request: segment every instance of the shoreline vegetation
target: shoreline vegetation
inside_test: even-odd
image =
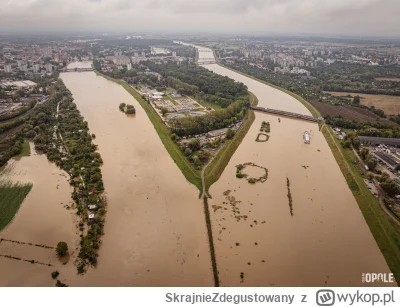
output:
[[[355,198],[367,224],[385,259],[397,282],[400,283],[400,241],[396,238],[400,237],[400,227],[395,223],[391,219],[381,208],[377,199],[370,192],[361,175],[352,162],[356,159],[350,149],[343,149],[336,139],[332,134],[331,129],[327,125],[323,125],[320,129],[324,136],[334,156],[349,187]],[[306,106],[313,116],[318,117],[322,115],[309,103],[301,97],[282,88],[273,85],[269,83],[228,67],[221,64],[216,56],[218,64],[225,68],[282,91],[290,95]]]
[[[69,175],[69,183],[73,188],[71,197],[74,202],[72,208],[76,210],[76,214],[80,220],[77,227],[80,231],[80,248],[78,252],[76,264],[78,273],[84,274],[89,265],[96,266],[97,259],[104,227],[106,210],[106,199],[103,193],[104,187],[100,168],[103,162],[101,157],[97,150],[97,146],[93,143],[94,135],[89,133],[89,128],[73,100],[71,92],[67,89],[62,80],[58,79],[48,90],[51,94],[48,102],[40,107],[37,115],[32,120],[33,129],[36,133],[33,139],[36,150],[45,153],[48,160],[54,163]]]

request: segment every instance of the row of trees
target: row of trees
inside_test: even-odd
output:
[[[95,136],[89,133],[88,124],[81,115],[76,105],[73,101],[72,95],[59,78],[51,90],[51,98],[45,105],[39,106],[40,112],[34,115],[30,123],[35,134],[34,141],[36,149],[45,153],[48,159],[56,164],[70,175],[70,183],[74,188],[71,198],[76,202],[77,214],[81,219],[79,225],[82,232],[79,254],[80,262],[77,269],[81,274],[84,270],[87,264],[96,264],[98,255],[97,251],[100,246],[100,238],[103,233],[106,200],[102,195],[104,188],[100,166],[103,162],[101,157],[92,141]],[[88,222],[88,204],[96,204],[95,218]],[[86,234],[83,233],[85,221],[89,228]],[[55,115],[57,111],[57,105],[59,105],[59,114],[58,119]]]

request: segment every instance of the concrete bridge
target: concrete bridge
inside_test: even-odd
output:
[[[197,63],[200,65],[212,64],[216,64],[216,61],[203,61],[205,62],[202,61]]]
[[[252,106],[251,109],[262,112],[277,115],[299,119],[315,122],[321,121],[325,120],[322,117],[318,118],[311,116],[301,114],[290,112],[279,110],[266,108],[254,106]]]
[[[80,68],[74,67],[76,68],[65,68],[61,71],[66,72],[79,72],[92,71],[95,69],[91,68]]]

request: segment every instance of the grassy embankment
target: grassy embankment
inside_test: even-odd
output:
[[[208,195],[209,193],[209,189],[221,176],[223,171],[229,162],[231,158],[249,130],[251,126],[255,119],[255,115],[253,111],[249,110],[245,117],[244,122],[240,128],[237,132],[232,140],[228,140],[227,142],[207,168],[206,167],[205,174],[205,189]],[[251,101],[251,105],[256,106],[258,103],[258,99],[254,94],[250,93]]]
[[[170,137],[171,133],[167,126],[163,122],[158,115],[153,109],[149,103],[143,99],[139,93],[125,82],[121,80],[115,79],[95,71],[99,75],[109,80],[119,84],[137,100],[145,111],[149,118],[153,124],[155,129],[168,152],[174,161],[180,169],[188,181],[195,185],[199,190],[201,194],[202,190],[202,186],[201,173],[193,168],[184,155],[176,143]]]
[[[32,188],[32,184],[23,184],[18,182],[14,183],[7,179],[0,178],[0,232],[11,222],[18,211],[22,203]]]

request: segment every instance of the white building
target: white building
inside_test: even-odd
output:
[[[33,67],[33,72],[35,73],[39,73],[40,71],[40,65],[38,64],[34,64]]]
[[[17,62],[18,68],[22,70],[21,67],[25,64],[24,60],[17,60]]]
[[[47,63],[45,66],[47,72],[51,73],[53,70],[53,65],[51,63]]]
[[[12,68],[11,64],[7,64],[5,65],[4,66],[4,71],[7,73],[12,73]]]

